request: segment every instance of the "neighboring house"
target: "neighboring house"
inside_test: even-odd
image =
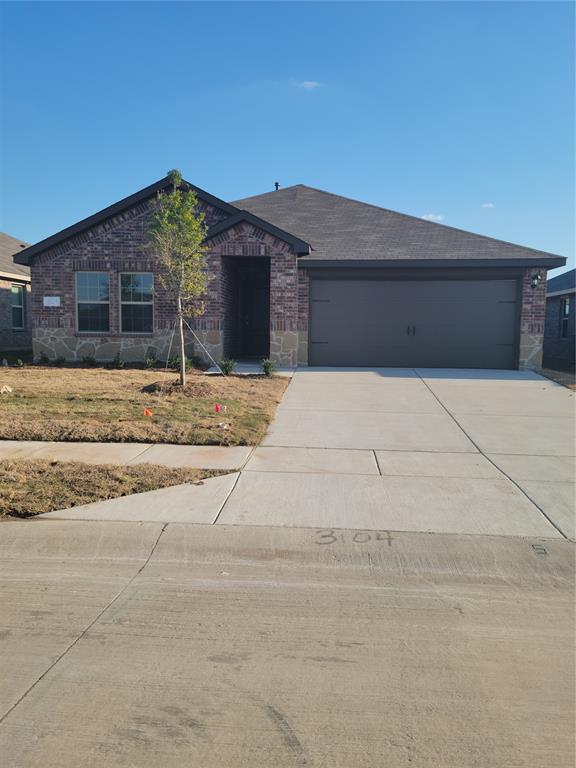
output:
[[[549,368],[564,370],[575,370],[575,351],[576,341],[575,337],[576,299],[576,268],[548,280],[547,284],[545,334],[544,341],[544,365]]]
[[[269,356],[281,365],[414,366],[489,368],[538,367],[541,363],[547,269],[565,264],[565,258],[429,222],[300,185],[228,204],[192,185],[208,225],[206,257],[210,278],[203,315],[191,325],[213,357],[258,358]],[[21,252],[15,259],[32,270],[32,310],[34,354],[71,359],[83,358],[141,360],[151,353],[164,360],[170,349],[175,316],[175,303],[158,278],[159,264],[145,244],[150,214],[157,193],[171,186],[166,178]],[[189,336],[189,349],[203,353]]]
[[[31,319],[29,309],[30,283],[30,268],[13,262],[13,255],[22,251],[28,244],[0,231],[0,358],[3,352],[27,350],[31,348]]]

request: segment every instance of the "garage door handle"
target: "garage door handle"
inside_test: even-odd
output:
[[[410,334],[410,326],[407,326],[407,328],[406,332],[409,337]]]
[[[412,333],[415,337],[416,331],[415,327],[413,324],[412,329]]]

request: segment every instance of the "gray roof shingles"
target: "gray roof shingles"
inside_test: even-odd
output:
[[[12,259],[13,255],[23,250],[28,244],[0,231],[0,275],[14,275],[29,279],[30,275],[30,271],[28,267],[15,263]]]
[[[308,242],[314,250],[309,256],[302,257],[300,261],[317,260],[321,261],[431,260],[519,259],[535,261],[562,257],[442,225],[347,198],[300,184],[275,191],[235,201],[233,205],[256,215]]]
[[[548,280],[547,283],[547,293],[572,292],[576,289],[576,269],[572,269]]]

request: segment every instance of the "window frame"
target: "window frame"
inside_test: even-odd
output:
[[[568,295],[560,298],[560,339],[567,339],[569,335],[569,328],[570,306],[571,297]]]
[[[132,336],[152,336],[154,332],[155,314],[155,273],[152,271],[135,270],[137,271],[123,271],[118,273],[118,289],[119,311],[119,326],[120,334]],[[122,301],[122,275],[150,275],[152,279],[152,299],[150,302],[146,301]],[[123,327],[123,305],[152,306],[152,314],[151,323],[152,327],[150,331],[125,331]]]
[[[11,283],[11,329],[14,331],[22,331],[26,329],[25,301],[26,287],[23,283]],[[22,321],[21,325],[14,325],[14,309],[18,309],[21,310],[22,316]],[[21,304],[14,304],[13,298],[14,296],[14,288],[18,288],[21,299]]]
[[[75,298],[76,332],[83,335],[105,335],[107,336],[111,334],[111,295],[110,291],[111,285],[110,272],[101,270],[76,270],[74,282]],[[89,301],[80,301],[78,295],[78,276],[82,274],[106,275],[108,279],[108,301],[93,300]],[[103,329],[97,330],[81,330],[79,326],[79,304],[106,304],[108,307],[108,330]]]

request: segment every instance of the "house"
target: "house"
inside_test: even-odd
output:
[[[575,370],[575,340],[576,268],[550,279],[547,283],[545,331],[544,342],[544,365],[549,368],[561,370]]]
[[[0,231],[0,357],[6,352],[29,350],[31,346],[31,318],[28,310],[30,290],[30,268],[13,262],[13,255],[22,251],[28,244]]]
[[[280,365],[419,366],[490,368],[529,368],[541,365],[547,269],[565,264],[562,257],[444,226],[300,185],[228,203],[190,184],[196,192],[208,226],[206,259],[210,278],[203,316],[190,323],[197,338],[188,335],[188,348],[203,355],[203,347],[215,358],[262,358],[270,355]],[[158,263],[145,243],[150,212],[158,192],[169,189],[170,180],[165,178],[16,255],[17,264],[31,266],[34,356],[81,358],[141,360],[151,353],[164,360],[172,348],[175,302],[158,279]]]

